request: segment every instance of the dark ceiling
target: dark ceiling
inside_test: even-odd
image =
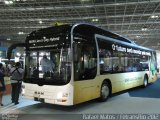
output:
[[[47,27],[54,25],[54,23],[58,22],[65,23],[70,23],[85,22],[95,24],[99,26],[110,30],[128,37],[132,39],[137,43],[150,48],[159,49],[160,43],[160,0],[0,0],[0,40],[4,42],[23,42],[27,34],[34,30]]]

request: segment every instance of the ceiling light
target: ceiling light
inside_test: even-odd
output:
[[[136,36],[136,38],[140,38],[140,36]]]
[[[160,16],[154,15],[152,15],[151,18],[158,18]]]
[[[24,32],[18,32],[19,36],[20,35],[24,34]]]
[[[49,53],[46,53],[47,56],[49,56]]]
[[[43,23],[40,19],[39,23],[42,24]]]
[[[98,22],[100,20],[96,18],[91,20],[93,21],[91,22]]]
[[[18,56],[22,55],[18,52],[15,54]]]
[[[43,38],[44,39],[46,39],[45,35]]]
[[[7,41],[10,41],[12,39],[8,38],[7,37]]]
[[[39,54],[42,56],[45,54],[42,52]]]
[[[33,55],[36,55],[36,53],[33,53]]]
[[[13,4],[13,1],[9,1],[9,4]]]
[[[9,1],[4,1],[5,4],[9,4]]]
[[[140,30],[145,31],[147,30],[147,28],[143,28]]]
[[[4,2],[6,5],[13,4],[13,1],[11,1],[5,0]]]

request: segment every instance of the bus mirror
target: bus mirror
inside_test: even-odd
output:
[[[13,49],[15,49],[17,47],[26,47],[26,44],[24,43],[16,43],[18,44],[14,44],[9,47],[7,51],[7,59],[11,60],[9,59],[11,59]]]

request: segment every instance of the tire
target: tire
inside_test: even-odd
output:
[[[104,82],[103,82],[101,87],[100,94],[99,101],[103,102],[107,100],[109,98],[110,94],[110,87],[108,83]]]
[[[146,76],[144,76],[143,85],[143,87],[147,87],[148,85],[148,80]]]

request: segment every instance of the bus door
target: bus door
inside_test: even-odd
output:
[[[97,53],[96,46],[95,42],[91,41],[92,40],[80,39],[76,39],[76,41],[74,45],[74,77],[75,83],[74,81],[75,93],[75,98],[74,98],[77,103],[88,100],[93,99],[94,95],[93,95],[95,90],[94,85],[95,81],[94,81],[97,74]]]

